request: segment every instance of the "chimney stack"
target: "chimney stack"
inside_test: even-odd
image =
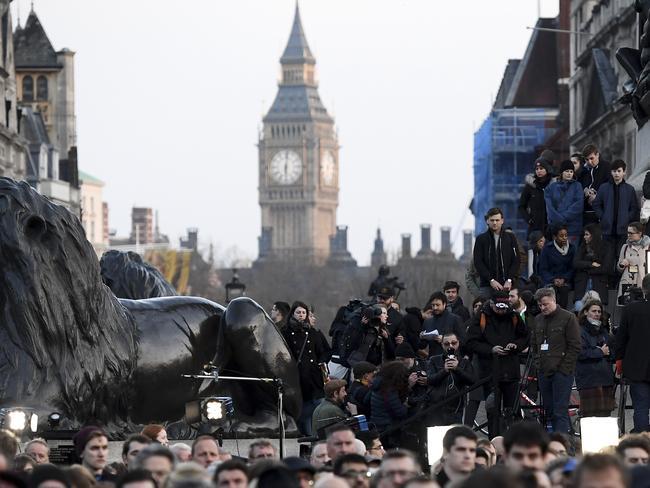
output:
[[[451,241],[451,227],[440,227],[441,237],[441,253],[446,254],[452,254]]]
[[[411,252],[411,234],[409,233],[405,233],[401,235],[402,241],[402,251],[401,258],[404,259],[409,259],[412,257]]]
[[[431,224],[421,224],[421,248],[417,253],[416,257],[423,258],[427,258],[436,256],[431,247]]]

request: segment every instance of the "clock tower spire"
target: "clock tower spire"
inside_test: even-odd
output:
[[[287,45],[280,59],[282,73],[276,97],[264,119],[259,141],[259,201],[261,209],[261,220],[260,259],[288,260],[318,265],[323,264],[329,255],[329,238],[336,233],[336,212],[338,205],[338,159],[339,147],[332,119],[321,101],[315,76],[316,60],[308,44],[303,27],[298,4],[296,4],[294,19]]]

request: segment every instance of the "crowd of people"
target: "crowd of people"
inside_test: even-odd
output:
[[[421,307],[402,307],[397,300],[403,286],[383,265],[366,301],[354,300],[339,309],[326,337],[317,324],[313,309],[302,301],[274,303],[269,315],[284,338],[297,367],[303,406],[295,425],[311,449],[309,457],[281,458],[273,442],[261,438],[251,444],[247,458],[226,451],[213,436],[201,435],[190,444],[169,442],[163,425],[150,425],[124,442],[121,462],[108,462],[108,436],[100,426],[86,426],[73,437],[78,464],[63,468],[49,464],[49,445],[43,438],[30,441],[19,455],[19,443],[9,431],[0,431],[0,487],[83,488],[110,483],[118,488],[305,487],[314,485],[324,487],[539,487],[612,488],[647,485],[650,477],[650,388],[650,301],[650,275],[646,266],[650,243],[641,221],[643,205],[625,179],[626,167],[624,161],[602,162],[597,147],[591,145],[558,166],[545,151],[526,180],[519,207],[529,226],[529,241],[525,247],[508,227],[502,209],[492,207],[485,216],[487,231],[477,236],[465,283],[472,298],[471,307],[464,305],[459,282],[447,280]],[[633,432],[603,452],[582,456],[575,417],[610,417],[616,407],[615,390],[622,383],[629,385],[634,421]],[[442,458],[428,460],[427,426],[451,426],[442,440]],[[650,199],[650,177],[646,177],[643,196]],[[609,290],[616,290],[616,303],[608,303]]]
[[[109,462],[108,435],[98,426],[85,426],[73,438],[78,463],[60,467],[50,463],[50,447],[45,439],[37,438],[27,442],[19,453],[20,443],[11,431],[0,431],[0,486],[8,488],[308,488],[312,486],[324,488],[643,488],[650,484],[650,437],[644,434],[630,434],[597,453],[581,454],[579,443],[560,433],[549,434],[538,422],[523,421],[514,424],[501,436],[492,439],[480,438],[475,431],[464,425],[451,426],[440,440],[442,455],[429,466],[423,465],[417,456],[405,449],[384,450],[379,435],[371,431],[357,431],[341,423],[327,430],[326,438],[314,444],[309,457],[280,457],[275,445],[269,439],[257,439],[249,445],[247,457],[237,456],[220,446],[214,437],[207,435],[198,436],[191,444],[179,443],[169,445],[163,425],[151,425],[123,441],[120,461]]]

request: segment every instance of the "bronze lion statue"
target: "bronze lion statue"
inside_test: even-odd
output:
[[[54,204],[26,183],[0,177],[0,363],[0,407],[18,406],[34,408],[42,421],[54,410],[64,416],[62,427],[74,429],[88,422],[100,422],[117,438],[134,431],[138,425],[152,421],[174,422],[183,419],[185,403],[196,399],[202,393],[218,392],[222,385],[202,387],[202,381],[185,379],[182,374],[198,373],[209,360],[226,369],[236,355],[236,374],[246,376],[269,376],[281,378],[285,385],[285,412],[292,417],[299,415],[301,400],[296,366],[282,337],[261,308],[250,299],[235,300],[227,309],[211,301],[194,297],[169,297],[140,300],[120,300],[101,280],[99,263],[78,219],[64,208]],[[269,427],[275,403],[273,393],[268,387],[236,386],[230,390],[243,425]]]

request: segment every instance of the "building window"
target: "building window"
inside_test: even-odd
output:
[[[42,75],[37,78],[37,100],[44,101],[48,99],[48,79]]]
[[[22,86],[23,95],[22,99],[25,101],[33,101],[34,97],[34,92],[33,79],[30,75],[23,77]]]

